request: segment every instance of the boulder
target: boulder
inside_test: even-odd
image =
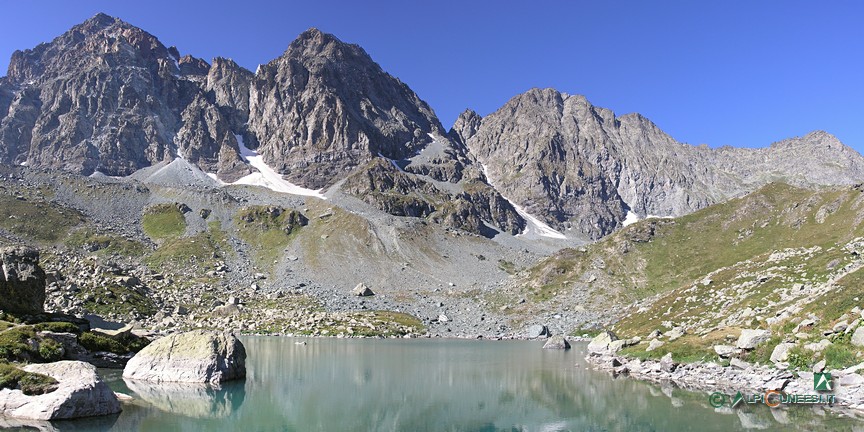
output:
[[[352,291],[352,293],[356,296],[365,297],[374,295],[373,291],[364,284],[360,282]]]
[[[531,339],[536,338],[543,337],[547,337],[550,335],[548,329],[545,325],[536,324],[529,326],[526,330],[526,337]]]
[[[864,347],[864,326],[859,326],[854,332],[851,338],[850,343],[855,346]]]
[[[607,330],[603,331],[593,338],[588,344],[587,349],[590,353],[603,353],[608,351],[610,343],[619,339],[613,332]]]
[[[825,350],[828,346],[833,345],[831,341],[827,339],[821,339],[820,341],[804,345],[805,349],[812,351],[815,353],[819,353]]]
[[[666,337],[667,336],[669,341],[673,341],[681,337],[686,334],[686,332],[683,328],[679,327],[676,327],[666,333]]]
[[[24,395],[22,390],[0,389],[0,415],[8,417],[38,420],[59,420],[115,414],[122,410],[115,393],[97,376],[96,367],[80,361],[61,361],[53,363],[26,365],[23,370],[50,376],[58,381],[58,388],[52,392],[33,396]]]
[[[788,360],[789,355],[789,351],[797,345],[793,343],[779,343],[774,349],[770,357],[770,360],[775,363],[784,362]]]
[[[678,367],[678,363],[674,361],[672,357],[672,353],[668,353],[662,357],[659,362],[660,370],[671,373]]]
[[[767,330],[751,329],[743,329],[738,339],[736,345],[737,348],[744,349],[753,349],[770,339],[771,335],[771,332]]]
[[[246,351],[242,343],[232,334],[200,330],[183,333],[175,334],[156,340],[143,349],[130,360],[124,369],[123,378],[154,382],[183,382],[216,384],[225,381],[244,378],[246,374]]]
[[[564,336],[560,335],[556,335],[549,338],[544,345],[542,349],[557,349],[566,350],[571,348],[569,343]]]
[[[713,347],[715,352],[717,353],[719,357],[723,358],[727,358],[731,356],[738,350],[734,347],[729,345],[717,345]]]
[[[46,274],[39,265],[39,252],[35,249],[23,246],[13,246],[0,249],[0,310],[13,313],[30,314],[38,314],[43,312],[46,295]]]
[[[752,365],[749,363],[745,361],[739,359],[733,356],[730,360],[730,367],[731,367],[743,370],[749,369]]]
[[[664,345],[664,342],[661,341],[656,339],[652,339],[645,351],[649,352],[652,351]]]

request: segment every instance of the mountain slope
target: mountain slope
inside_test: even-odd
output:
[[[864,158],[826,132],[816,132],[759,149],[724,148],[716,149],[679,143],[641,115],[631,114],[617,117],[609,110],[594,106],[583,97],[564,94],[551,89],[534,89],[515,97],[497,111],[482,119],[473,112],[465,112],[450,131],[462,140],[476,159],[488,167],[489,179],[503,194],[556,228],[570,230],[597,239],[621,227],[629,212],[643,218],[648,215],[680,216],[753,190],[771,181],[785,181],[799,186],[849,184],[864,181]]]

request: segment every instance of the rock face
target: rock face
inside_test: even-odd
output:
[[[54,392],[33,396],[26,396],[19,390],[0,389],[0,414],[10,417],[40,420],[58,420],[114,414],[121,411],[121,406],[115,394],[99,377],[94,366],[80,361],[63,361],[54,363],[26,365],[23,369],[28,372],[43,374],[50,376],[58,381],[58,387]]]
[[[512,99],[497,111],[479,120],[475,112],[465,112],[450,131],[465,143],[473,156],[488,168],[489,181],[503,194],[555,228],[571,228],[591,238],[598,238],[620,226],[629,211],[638,215],[679,216],[753,190],[771,181],[784,180],[794,185],[854,184],[864,180],[864,158],[826,132],[814,132],[803,137],[782,141],[764,149],[712,148],[679,143],[639,114],[617,116],[610,110],[593,106],[584,97],[560,93],[552,89],[533,89]]]
[[[235,335],[199,330],[171,335],[155,341],[143,349],[130,360],[123,372],[123,377],[127,379],[155,382],[180,382],[217,384],[225,381],[244,378],[246,374],[245,360],[246,356],[245,348]]]
[[[397,160],[408,157],[431,141],[429,134],[445,135],[444,131],[430,107],[403,83],[386,73],[359,46],[344,43],[332,35],[311,28],[299,36],[278,59],[260,67],[256,74],[250,102],[250,127],[260,142],[259,151],[268,163],[295,183],[314,189],[330,185],[343,173],[348,172],[378,155]]]
[[[234,80],[224,78],[226,67],[221,67],[210,86],[214,101],[207,97],[209,65],[202,60],[187,56],[180,58],[176,48],[167,48],[152,35],[118,19],[102,14],[98,14],[50,42],[29,50],[15,52],[11,58],[7,76],[0,84],[0,162],[61,169],[88,175],[96,171],[111,175],[128,175],[138,169],[181,155],[230,181],[242,173],[238,145],[233,133],[229,133],[232,123],[231,110],[220,110],[217,102],[227,103],[225,87],[230,84],[243,87],[244,75]],[[242,94],[244,89],[231,90]]]
[[[45,273],[39,265],[39,251],[28,247],[18,246],[0,249],[0,310],[15,313],[34,314],[43,312],[44,303],[46,296],[46,286]]]

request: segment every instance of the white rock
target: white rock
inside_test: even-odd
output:
[[[53,363],[24,365],[23,370],[50,376],[58,381],[58,388],[52,392],[41,395],[27,396],[21,390],[0,389],[0,416],[38,420],[49,420],[70,419],[114,414],[121,411],[120,404],[115,394],[99,377],[94,366],[80,361],[61,361]]]
[[[852,345],[860,347],[864,346],[864,325],[856,329],[853,334],[850,341]]]
[[[246,353],[243,345],[233,334],[196,330],[190,332],[175,334],[156,340],[142,350],[129,361],[124,370],[123,378],[155,382],[185,382],[214,384],[229,380],[244,378],[246,374]]]
[[[737,339],[736,347],[742,349],[754,349],[760,344],[765,342],[771,338],[771,332],[767,330],[749,329],[742,330],[738,340]]]
[[[779,343],[774,349],[770,357],[770,360],[775,363],[784,362],[788,360],[789,354],[789,350],[797,346],[793,343]]]
[[[610,331],[601,331],[598,335],[594,337],[588,345],[587,350],[592,353],[600,353],[607,352],[609,348],[609,344],[614,341],[618,340],[617,335]]]
[[[652,351],[664,345],[664,342],[661,341],[656,339],[651,340],[651,341],[646,349],[646,351]]]
[[[732,346],[728,345],[717,345],[713,347],[715,352],[722,358],[727,358],[736,352],[736,348]]]

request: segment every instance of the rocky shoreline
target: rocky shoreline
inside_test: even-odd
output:
[[[859,419],[864,419],[864,377],[858,374],[858,370],[864,370],[864,363],[841,370],[824,370],[824,364],[817,364],[812,371],[793,371],[778,369],[767,365],[751,364],[733,357],[728,366],[712,362],[678,363],[669,354],[658,360],[642,360],[604,352],[589,352],[585,360],[596,369],[609,372],[615,377],[624,376],[639,380],[662,384],[671,384],[688,390],[706,392],[706,403],[710,394],[719,392],[728,396],[723,405],[714,410],[729,410],[731,400],[737,392],[764,395],[768,392],[781,392],[788,395],[834,395],[837,402],[830,404],[814,405],[845,415]],[[814,392],[814,373],[829,372],[833,379],[833,391],[825,392]]]

